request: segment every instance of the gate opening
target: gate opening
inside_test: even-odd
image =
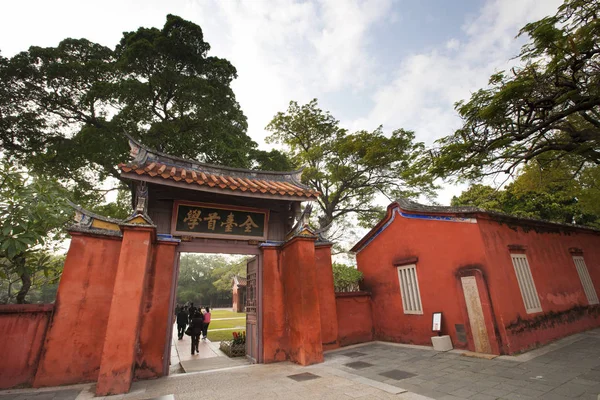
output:
[[[259,343],[257,290],[258,256],[216,253],[180,252],[178,260],[178,273],[172,324],[170,365],[169,374],[197,371],[243,363],[258,363],[258,347]]]

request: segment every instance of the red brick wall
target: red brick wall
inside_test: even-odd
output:
[[[369,293],[365,292],[350,292],[348,293],[336,293],[337,324],[338,328],[338,341],[341,346],[345,346],[358,343],[368,342],[373,340],[373,325],[371,303],[371,297]]]
[[[120,238],[86,236],[73,232],[58,290],[54,314],[46,338],[38,370],[34,382],[34,386],[53,386],[96,381],[98,377],[106,329],[113,291],[115,277],[121,244]]]
[[[25,386],[31,384],[38,366],[39,358],[47,328],[54,307],[51,303],[42,305],[0,305],[0,352],[2,359],[0,366],[0,389],[5,389],[17,386]]]
[[[543,344],[567,335],[600,326],[600,310],[598,306],[589,307],[584,291],[569,249],[576,248],[581,250],[591,278],[595,285],[596,292],[600,294],[600,235],[592,232],[567,230],[563,228],[539,225],[520,227],[510,223],[502,223],[486,218],[479,218],[479,225],[484,244],[490,272],[489,279],[490,292],[502,341],[503,353],[515,353],[537,345]],[[525,308],[510,255],[509,245],[523,248],[511,252],[524,253],[527,257],[542,309],[541,313],[527,314]]]

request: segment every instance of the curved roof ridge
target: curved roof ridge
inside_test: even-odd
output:
[[[584,225],[557,222],[543,219],[529,217],[525,217],[498,211],[490,210],[469,206],[433,206],[420,204],[404,198],[398,198],[395,202],[402,210],[414,212],[448,213],[457,214],[485,214],[496,217],[509,218],[514,220],[532,223],[542,223],[565,227],[581,229],[600,232],[600,230],[596,228]]]
[[[426,205],[412,201],[408,199],[404,198],[399,198],[395,201],[403,210],[410,211],[432,212],[449,213],[467,213],[486,212],[490,212],[480,208],[469,206],[438,206]]]
[[[294,171],[271,171],[257,170],[232,167],[200,162],[195,160],[187,159],[176,156],[170,155],[148,147],[132,137],[126,134],[131,150],[129,155],[133,158],[130,162],[139,164],[143,164],[149,161],[167,164],[184,168],[203,170],[218,174],[223,174],[218,171],[224,171],[241,173],[247,175],[256,175],[260,180],[263,175],[264,179],[271,180],[275,177],[286,178],[307,189],[309,188],[301,183],[301,177],[304,167]]]

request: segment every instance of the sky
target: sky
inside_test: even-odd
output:
[[[316,97],[322,109],[330,111],[349,130],[375,130],[380,124],[387,133],[400,128],[414,131],[418,140],[432,146],[435,140],[453,133],[461,122],[454,108],[454,102],[468,98],[473,91],[485,86],[491,73],[509,68],[525,39],[515,37],[521,27],[527,23],[555,13],[560,0],[319,0],[314,1],[272,0],[143,0],[107,0],[99,2],[56,0],[2,2],[0,6],[0,55],[11,56],[32,46],[56,46],[64,37],[83,38],[111,47],[116,46],[124,31],[132,31],[141,26],[163,27],[167,14],[174,14],[200,25],[211,48],[209,55],[226,58],[237,68],[238,76],[232,86],[249,123],[248,133],[263,149],[267,149],[265,127],[277,112],[285,111],[291,99],[303,104]],[[436,201],[448,205],[453,195],[458,195],[466,186],[445,184]]]

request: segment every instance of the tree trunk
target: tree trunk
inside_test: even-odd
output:
[[[25,304],[25,298],[30,288],[32,283],[31,281],[31,277],[28,271],[24,269],[25,261],[25,257],[21,257],[16,261],[23,265],[23,272],[20,277],[22,282],[22,286],[18,293],[17,292],[16,298],[17,304]]]

